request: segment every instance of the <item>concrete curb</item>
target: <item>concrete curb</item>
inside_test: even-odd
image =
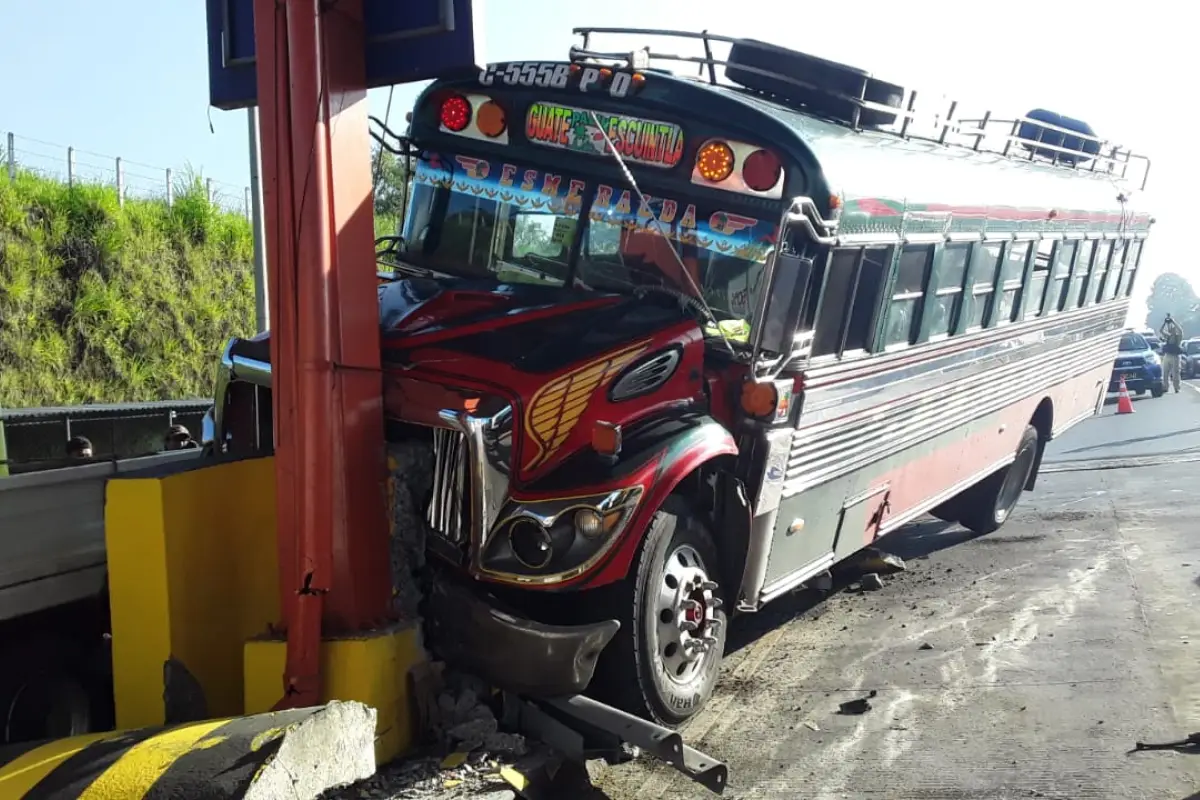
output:
[[[159,728],[99,734],[0,748],[0,800],[49,800],[53,798],[77,798],[81,800],[153,800],[188,797],[224,800],[298,800],[317,797],[324,791],[370,777],[375,771],[376,710],[360,703],[334,701],[324,706]]]

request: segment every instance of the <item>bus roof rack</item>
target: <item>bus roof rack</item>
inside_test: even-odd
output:
[[[918,92],[875,77],[866,71],[760,41],[701,32],[641,28],[579,27],[572,32],[582,38],[582,45],[570,48],[571,61],[609,63],[629,69],[671,71],[665,64],[697,65],[700,80],[716,85],[731,85],[802,112],[858,130],[875,130],[903,137],[1001,155],[1005,158],[1045,164],[1105,176],[1145,190],[1151,159],[1097,136],[1088,124],[1039,108],[1019,117],[998,118],[989,110],[974,118],[959,117],[959,102],[942,96],[918,102]],[[632,51],[606,51],[593,48],[593,38],[599,35],[669,38],[700,42],[704,55],[684,55],[653,51],[648,45]],[[724,60],[714,55],[714,44],[729,45],[729,54]]]

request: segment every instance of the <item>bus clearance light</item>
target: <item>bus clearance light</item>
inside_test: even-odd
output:
[[[456,133],[465,130],[470,122],[472,109],[467,99],[458,95],[447,98],[443,103],[440,110],[440,121],[445,128]]]
[[[732,150],[725,142],[709,142],[702,147],[697,155],[696,169],[700,176],[706,180],[715,183],[720,183],[729,177],[733,170],[735,157]]]
[[[778,182],[782,172],[782,165],[779,159],[772,153],[766,150],[761,149],[756,151],[747,157],[742,167],[742,178],[747,188],[757,192],[765,192],[771,190]]]
[[[476,126],[482,134],[490,138],[500,137],[506,131],[506,114],[503,108],[493,100],[489,100],[478,108],[475,115],[476,119]]]

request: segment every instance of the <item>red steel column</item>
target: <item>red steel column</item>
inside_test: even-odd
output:
[[[380,623],[387,617],[391,593],[389,547],[385,510],[383,430],[371,182],[361,0],[254,0],[262,145],[262,178],[269,262],[280,579],[288,646],[284,705],[309,705],[319,700],[319,647],[322,633],[352,633]]]

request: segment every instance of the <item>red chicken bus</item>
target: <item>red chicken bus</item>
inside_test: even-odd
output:
[[[856,69],[760,42],[678,32],[591,28],[567,61],[493,64],[476,75],[434,82],[418,99],[404,143],[415,179],[402,236],[389,245],[390,274],[378,290],[389,447],[411,455],[401,478],[414,499],[434,598],[426,609],[440,653],[505,688],[544,694],[585,691],[665,724],[679,724],[703,706],[717,678],[730,616],[756,611],[925,513],[986,533],[1000,527],[1035,480],[1046,443],[1098,409],[1104,395],[1152,218],[1133,207],[1149,162],[1096,136],[1086,124],[1041,110],[1004,121],[985,113],[975,119]],[[271,448],[269,336],[228,344],[214,408],[215,449],[225,453]],[[694,42],[702,54],[690,57],[597,50],[595,39],[609,34]],[[700,78],[664,70],[667,57],[701,67]]]

